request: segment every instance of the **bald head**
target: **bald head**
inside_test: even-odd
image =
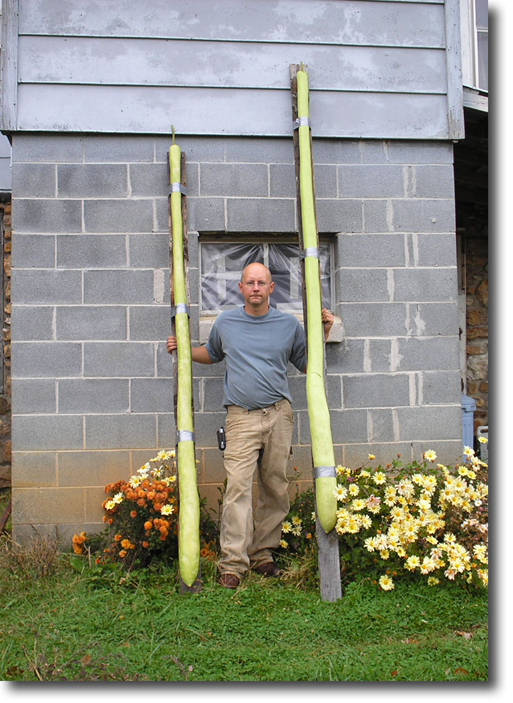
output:
[[[268,283],[272,283],[272,276],[270,270],[264,265],[260,263],[256,262],[248,265],[244,268],[241,274],[241,282],[243,282],[250,277],[260,278],[264,278]]]

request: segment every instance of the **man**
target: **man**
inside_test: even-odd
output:
[[[206,345],[192,348],[192,360],[199,363],[210,364],[226,359],[223,403],[227,409],[225,462],[227,485],[223,503],[220,538],[221,556],[218,565],[220,573],[219,583],[224,587],[234,589],[238,587],[245,572],[249,569],[266,576],[278,576],[280,572],[272,557],[272,550],[278,547],[281,536],[281,524],[289,510],[287,471],[293,431],[293,416],[286,368],[290,360],[301,372],[306,372],[306,348],[304,331],[297,319],[270,306],[269,299],[275,286],[268,268],[259,263],[252,263],[243,270],[239,287],[245,306],[220,313],[215,322]],[[252,511],[252,479],[257,468],[259,495],[254,515]],[[326,340],[333,323],[333,315],[324,308],[322,315]],[[176,338],[168,337],[167,348],[169,354],[176,348]]]

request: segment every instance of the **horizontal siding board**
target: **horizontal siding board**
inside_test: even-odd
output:
[[[19,82],[90,84],[186,86],[277,88],[290,89],[289,64],[302,62],[308,65],[312,89],[325,90],[427,92],[440,93],[447,90],[444,49],[430,49],[282,44],[265,44],[253,43],[107,38],[20,37]]]
[[[248,90],[175,88],[108,86],[52,86],[52,99],[48,100],[48,85],[22,84],[19,88],[19,129],[42,131],[88,131],[169,134],[172,123],[179,134],[189,134],[291,136],[290,92],[285,90]],[[446,96],[436,95],[381,93],[332,92],[317,91],[311,98],[312,134],[319,137],[341,137],[446,139],[448,135]]]
[[[444,8],[441,2],[397,2],[361,0],[350,2],[330,0],[198,0],[189,3],[182,0],[153,0],[149,2],[113,0],[99,4],[96,0],[24,0],[20,5],[20,34],[46,34],[54,36],[98,36],[188,38],[192,36],[208,40],[332,43],[341,43],[444,47]]]

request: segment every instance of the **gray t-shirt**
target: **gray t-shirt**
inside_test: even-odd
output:
[[[217,317],[205,348],[214,364],[226,358],[226,370],[224,382],[224,405],[237,405],[251,410],[268,406],[285,398],[291,401],[287,375],[287,367],[289,361],[303,373],[306,368],[306,347],[304,330],[298,320],[293,316],[271,307],[268,313],[262,316],[253,316],[246,313],[243,306],[235,309],[223,312]]]

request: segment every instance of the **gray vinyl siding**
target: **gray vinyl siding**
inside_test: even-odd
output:
[[[313,131],[318,137],[446,139],[461,136],[461,109],[458,85],[459,48],[450,31],[457,19],[458,0],[322,0],[195,0],[186,3],[175,0],[153,0],[147,4],[130,0],[113,0],[101,4],[88,0],[78,3],[66,0],[19,0],[19,17],[15,17],[16,0],[4,0],[11,7],[4,37],[17,37],[17,65],[9,65],[13,115],[4,113],[3,128],[27,131],[79,131],[168,134],[172,123],[179,134],[204,135],[290,136],[291,122],[289,64],[303,62],[309,69]]]

